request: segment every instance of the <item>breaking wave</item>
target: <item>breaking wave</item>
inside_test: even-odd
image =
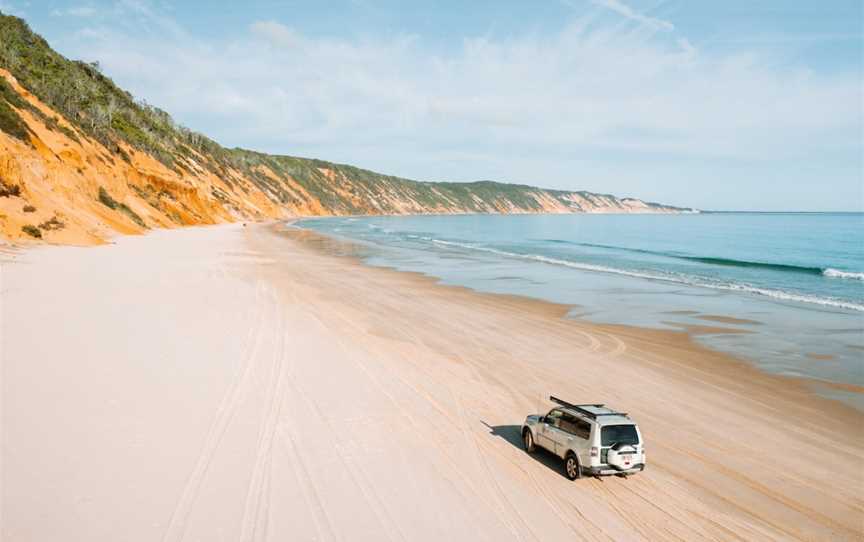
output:
[[[822,273],[825,277],[836,278],[864,281],[864,273],[858,272],[851,272],[839,270],[831,268],[826,268]]]
[[[696,276],[677,273],[665,273],[645,271],[636,271],[607,266],[577,262],[535,254],[526,254],[510,252],[488,247],[436,239],[432,239],[433,243],[443,246],[460,248],[466,250],[485,252],[507,257],[534,261],[588,271],[600,272],[701,287],[719,290],[743,292],[772,298],[778,300],[800,302],[864,312],[864,304],[829,298],[789,292],[775,289],[757,287],[742,283],[724,282]],[[847,272],[831,269],[823,270],[819,268],[807,268],[774,264],[760,264],[756,262],[748,262],[758,266],[779,266],[783,268],[795,268],[830,277],[864,280],[864,274]],[[700,260],[720,260],[715,258],[700,258]],[[734,260],[724,260],[732,262],[742,262]]]
[[[763,269],[777,271],[816,275],[820,275],[831,278],[838,278],[858,280],[864,281],[864,273],[844,271],[831,268],[827,268],[755,261],[716,257],[686,255],[681,253],[658,251],[592,243],[581,243],[555,239],[547,239],[544,241],[556,243],[636,253],[647,254],[720,266]]]

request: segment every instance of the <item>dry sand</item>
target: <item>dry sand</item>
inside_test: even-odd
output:
[[[565,307],[441,286],[424,277],[368,267],[314,248],[329,242],[309,234],[277,234],[272,226],[224,226],[153,233],[94,248],[41,248],[2,258],[2,502],[2,541],[355,540],[660,540],[861,539],[864,534],[863,414],[814,395],[806,383],[766,375],[739,361],[695,346],[686,334],[587,324],[562,318]],[[632,413],[646,437],[649,468],[633,478],[567,481],[553,457],[527,455],[519,445],[519,426],[525,415],[547,409],[549,393],[584,402],[605,402]]]

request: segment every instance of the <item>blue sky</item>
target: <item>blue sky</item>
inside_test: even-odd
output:
[[[340,2],[111,0],[0,0],[1,11],[22,16],[60,52],[71,58],[100,61],[104,72],[139,98],[169,111],[178,122],[212,137],[224,145],[331,160],[415,179],[462,181],[489,179],[565,189],[584,189],[707,209],[778,210],[864,210],[862,4],[858,1],[728,1],[558,0],[527,2],[405,2],[366,0]]]

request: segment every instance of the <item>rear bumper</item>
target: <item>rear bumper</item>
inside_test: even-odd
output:
[[[645,468],[645,464],[641,463],[639,464],[634,464],[630,469],[620,469],[611,465],[605,465],[594,467],[587,467],[583,469],[585,473],[594,476],[601,476],[617,474],[632,474],[643,471]]]

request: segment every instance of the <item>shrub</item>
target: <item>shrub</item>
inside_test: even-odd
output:
[[[8,185],[4,183],[2,179],[0,179],[0,197],[16,197],[20,196],[20,187],[17,185]]]
[[[27,234],[35,238],[42,239],[42,233],[40,229],[30,224],[22,226],[22,231]]]
[[[36,211],[36,209],[34,206],[30,205],[25,205],[23,208],[23,212],[26,213],[32,213]]]
[[[26,124],[14,108],[31,110],[35,109],[31,104],[20,97],[4,78],[0,78],[0,130],[32,146],[29,135],[30,131]]]
[[[0,98],[0,131],[18,139],[32,146],[29,135],[30,131],[27,126],[16,111],[5,101]]]
[[[129,217],[134,222],[140,226],[146,228],[146,224],[140,216],[123,203],[118,202],[112,198],[104,188],[105,187],[100,187],[98,195],[98,200],[104,205],[114,210],[120,211]]]
[[[103,204],[113,210],[116,210],[118,206],[118,202],[112,198],[104,188],[100,186],[98,194],[98,200]]]
[[[119,206],[119,210],[128,216],[134,222],[143,228],[147,227],[144,221],[138,214],[133,211],[127,206],[121,203]]]
[[[65,228],[65,224],[56,217],[58,216],[55,216],[50,219],[44,222],[39,225],[39,229],[47,231],[58,230]]]

